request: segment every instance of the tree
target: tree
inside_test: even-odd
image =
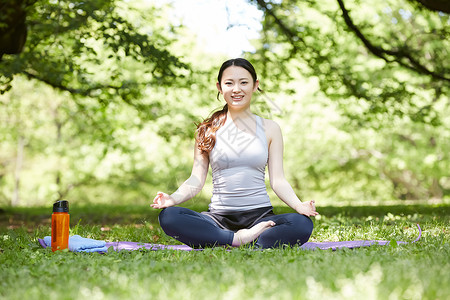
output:
[[[293,166],[303,165],[305,169],[289,174],[302,190],[306,186],[312,190],[329,192],[330,197],[355,188],[363,193],[371,193],[376,198],[391,197],[405,199],[442,198],[449,194],[448,161],[449,147],[447,129],[450,125],[448,120],[450,86],[449,25],[448,4],[437,9],[429,9],[416,1],[321,1],[274,1],[252,0],[264,13],[262,39],[256,42],[257,50],[253,57],[263,71],[263,77],[274,79],[268,90],[290,93],[294,99],[302,90],[304,81],[316,79],[319,85],[311,96],[323,106],[322,110],[326,113],[329,106],[335,108],[344,119],[335,122],[337,132],[330,135],[319,128],[315,139],[308,135],[310,124],[301,121],[300,110],[290,122],[300,136],[291,141],[295,149],[306,156],[290,154]],[[370,198],[368,194],[362,194],[360,198]],[[303,98],[302,102],[309,103],[310,99]]]
[[[10,0],[4,0],[0,5],[0,9],[1,13],[0,18],[0,62],[3,54],[17,54],[22,52],[27,37],[26,14],[26,7],[30,5],[33,2],[20,0],[16,1]]]
[[[186,77],[191,68],[172,53],[178,30],[164,19],[164,7],[156,8],[143,3],[135,2],[131,5],[116,1],[55,1],[51,0],[19,1],[6,0],[1,6],[0,33],[1,46],[0,77],[0,89],[4,95],[0,100],[2,123],[0,129],[3,150],[0,159],[0,186],[5,184],[5,190],[11,190],[11,183],[8,174],[16,174],[15,194],[19,195],[20,182],[27,178],[27,186],[21,189],[42,187],[41,191],[46,190],[44,198],[55,200],[66,196],[75,187],[90,186],[106,182],[97,173],[99,168],[118,153],[124,156],[131,154],[135,149],[123,136],[123,128],[128,128],[130,134],[143,127],[145,122],[164,116],[168,109],[165,105],[168,100],[151,95],[151,90],[162,89],[172,85],[183,86],[187,83]],[[47,165],[41,168],[41,177],[29,179],[39,161],[48,161]],[[27,29],[27,39],[17,47],[17,32],[16,28]],[[15,92],[10,91],[13,80],[18,83]],[[166,137],[177,128],[164,129]],[[46,90],[41,84],[51,87],[53,91]],[[33,82],[27,86],[24,77]],[[41,134],[44,127],[48,133]],[[33,93],[32,88],[39,90]]]
[[[316,76],[320,81],[322,91],[341,104],[343,111],[352,116],[354,121],[363,122],[376,118],[377,114],[394,117],[405,115],[418,122],[439,123],[433,106],[440,101],[445,101],[450,86],[449,29],[449,15],[420,8],[407,2],[398,1],[382,2],[358,2],[346,5],[343,0],[331,1],[285,1],[277,2],[253,0],[264,13],[262,40],[257,56],[268,64],[265,70],[275,70],[269,76],[277,78],[286,78],[287,71],[278,65],[279,61],[300,61],[299,70],[306,76]],[[346,110],[348,102],[357,103],[364,111],[356,113]]]
[[[430,10],[440,12],[450,13],[450,4],[448,1],[444,0],[411,0],[410,2],[416,5],[420,5]]]
[[[146,84],[161,85],[170,85],[180,81],[190,68],[168,50],[174,39],[175,27],[158,21],[160,10],[154,7],[142,7],[129,9],[119,1],[113,0],[86,1],[52,0],[6,0],[2,6],[2,18],[0,18],[0,40],[11,47],[0,47],[1,62],[0,90],[3,94],[8,90],[15,75],[22,74],[31,79],[43,82],[57,89],[69,92],[74,96],[93,97],[105,104],[119,97],[127,103],[140,107],[138,99],[141,91]],[[141,64],[140,74],[130,74],[122,69],[129,63]],[[28,29],[28,34],[24,45],[24,34],[24,22]],[[13,55],[2,55],[8,53],[20,53]],[[143,15],[145,11],[145,22]]]

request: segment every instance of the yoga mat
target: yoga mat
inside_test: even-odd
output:
[[[341,248],[347,248],[351,249],[376,245],[388,245],[391,241],[381,240],[357,240],[355,241],[348,241],[326,242],[307,242],[300,247],[300,249],[307,250],[326,250],[330,249],[334,251]],[[113,247],[114,251],[128,250],[129,251],[142,249],[155,250],[178,250],[185,251],[200,250],[198,249],[194,249],[186,245],[167,245],[159,244],[143,243],[124,241],[120,241],[118,242],[106,242],[106,248]],[[419,236],[413,241],[411,243],[417,242],[421,237],[422,231],[418,223],[417,225],[419,232]],[[40,245],[45,248],[47,247],[43,239],[38,239]],[[410,243],[411,242],[397,241],[397,245]]]

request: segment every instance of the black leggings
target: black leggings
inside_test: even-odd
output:
[[[165,233],[183,243],[195,248],[199,248],[223,245],[232,245],[234,232],[230,230],[221,228],[211,217],[189,209],[181,207],[169,207],[162,210],[159,216],[159,222]],[[275,226],[268,229],[263,232],[256,241],[255,245],[262,248],[273,248],[285,245],[301,245],[308,241],[313,229],[313,223],[309,217],[295,213],[286,213],[288,214],[272,215],[260,219],[257,223],[270,220],[275,222]]]

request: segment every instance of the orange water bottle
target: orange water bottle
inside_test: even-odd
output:
[[[58,250],[62,250],[68,248],[69,232],[69,224],[70,220],[69,209],[69,203],[65,200],[61,200],[63,201],[58,201],[54,203],[53,208],[52,220],[51,233],[51,247],[53,252]]]

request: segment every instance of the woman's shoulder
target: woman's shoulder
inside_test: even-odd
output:
[[[269,119],[266,119],[261,117],[263,124],[264,127],[266,131],[280,131],[281,129],[277,122],[273,120]]]
[[[270,119],[261,118],[263,122],[263,125],[267,140],[268,140],[269,146],[273,140],[280,140],[281,137],[282,139],[282,134],[281,129],[277,122],[274,121]]]

